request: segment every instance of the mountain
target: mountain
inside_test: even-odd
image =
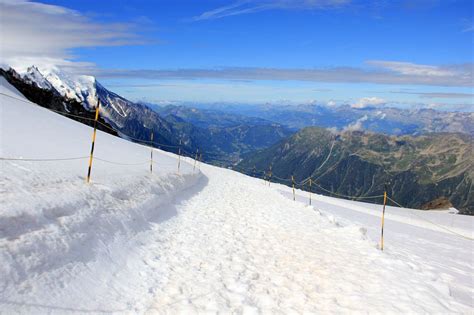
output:
[[[193,125],[204,128],[224,127],[235,127],[241,125],[263,126],[266,125],[278,127],[281,127],[281,124],[268,120],[260,118],[247,116],[236,113],[230,113],[214,109],[202,109],[194,107],[173,105],[166,105],[168,106],[160,107],[156,106],[155,109],[159,114],[165,117],[168,116],[175,116],[193,124]]]
[[[274,176],[288,178],[294,175],[297,182],[311,176],[318,184],[332,192],[352,196],[364,196],[379,195],[383,193],[385,183],[388,187],[389,194],[408,207],[419,208],[439,198],[446,198],[463,213],[474,214],[474,182],[473,137],[464,134],[452,133],[429,134],[421,136],[394,136],[356,131],[337,133],[321,128],[308,127],[285,140],[267,149],[249,155],[237,166],[248,169],[268,170],[271,164]]]
[[[196,151],[205,152],[203,159],[221,165],[232,165],[239,161],[242,154],[267,147],[287,137],[294,132],[279,124],[256,118],[250,118],[229,113],[205,111],[170,106],[158,111],[145,104],[132,102],[102,86],[93,76],[77,75],[73,76],[65,73],[56,68],[46,69],[41,72],[37,67],[33,66],[20,76],[14,69],[1,70],[1,75],[24,94],[29,100],[68,116],[75,115],[74,119],[92,125],[96,104],[99,99],[101,108],[99,129],[106,130],[121,137],[137,142],[149,143],[152,132],[154,136],[153,146],[177,153],[177,146],[181,145],[183,154],[194,156]]]
[[[199,107],[205,109],[211,108],[230,113],[236,113],[252,117],[258,117],[279,123],[293,129],[299,129],[312,126],[336,129],[340,131],[345,130],[365,130],[396,135],[416,135],[435,132],[456,132],[474,135],[474,113],[458,112],[447,112],[430,109],[405,109],[385,107],[378,108],[374,107],[354,108],[348,105],[336,106],[326,106],[315,104],[291,105],[274,105],[270,104],[260,105],[204,104]]]
[[[294,131],[280,124],[259,118],[249,117],[212,110],[204,110],[182,106],[175,106],[171,105],[162,108],[156,109],[161,116],[175,126],[181,126],[181,130],[188,130],[183,134],[188,134],[192,136],[193,142],[203,151],[212,155],[207,157],[207,161],[212,161],[224,165],[231,165],[239,161],[241,155],[253,151],[265,148],[276,143],[294,133]]]
[[[93,121],[95,116],[93,109],[87,109],[76,99],[67,98],[59,93],[52,85],[52,84],[43,77],[36,67],[30,67],[27,72],[22,76],[12,69],[5,70],[0,68],[0,76],[3,77],[18,90],[30,101],[44,107],[75,120],[93,127]],[[109,123],[104,120],[103,117],[99,116],[99,124],[96,125],[98,129],[114,135],[117,134]]]

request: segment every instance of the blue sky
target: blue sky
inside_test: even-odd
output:
[[[31,15],[51,14],[51,8],[63,10],[63,25],[72,24],[59,31],[57,40],[65,43],[53,50],[49,47],[35,55],[51,56],[94,74],[107,87],[133,100],[162,101],[166,100],[198,102],[243,102],[247,103],[276,102],[298,103],[315,101],[322,104],[347,103],[357,106],[373,105],[380,106],[394,105],[408,107],[420,106],[447,109],[474,111],[472,91],[473,37],[473,2],[449,0],[390,1],[324,0],[162,1],[84,1],[43,1],[47,8],[40,5],[26,8],[30,3],[14,10]],[[42,18],[44,24],[51,19]]]

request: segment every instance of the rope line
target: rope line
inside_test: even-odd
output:
[[[299,186],[303,186],[311,179],[313,184],[322,190],[330,194],[344,198],[353,199],[374,199],[383,197],[385,195],[369,196],[351,196],[338,193],[329,190],[316,183],[316,182],[322,175],[314,179],[310,176],[295,184]],[[0,161],[15,161],[38,162],[66,161],[87,159],[89,156],[82,156],[78,157],[52,158],[22,158],[0,157]],[[176,148],[180,148],[180,146],[159,143],[149,140],[140,139],[129,135],[120,131],[116,130],[104,123],[97,121],[97,123],[104,127],[129,139],[142,143],[152,144],[159,147]],[[450,233],[471,241],[474,239],[454,231],[444,226],[440,225],[417,214],[412,212],[409,212],[418,218]],[[106,163],[118,165],[141,165],[150,163],[149,160],[137,163],[124,163],[112,161],[98,157],[93,158]],[[65,116],[74,117],[82,120],[91,121],[95,121],[95,119],[47,108],[46,109]],[[255,175],[262,173],[265,177],[266,170],[248,169],[236,166],[231,166],[232,169],[246,172]],[[28,104],[39,105],[30,101],[0,92],[0,95],[2,95]],[[282,178],[273,174],[273,171],[271,177],[285,182],[292,182],[291,178]],[[330,157],[335,142],[334,140],[327,158],[317,170],[321,169]],[[402,205],[390,197],[386,197],[392,202],[400,208],[407,208]],[[186,151],[182,149],[183,156],[187,156],[193,158],[194,154]],[[232,161],[227,160],[212,159],[216,161],[227,163]],[[157,162],[153,161],[154,164],[162,164]]]
[[[473,241],[474,239],[474,238],[470,237],[467,236],[454,231],[444,226],[440,225],[417,214],[412,212],[410,212],[410,213],[418,218],[431,224],[440,228],[453,234],[461,237],[468,240]],[[387,197],[387,198],[399,207],[402,208],[407,208],[402,205],[390,197]]]
[[[174,145],[170,145],[161,143],[153,142],[149,140],[141,139],[134,137],[131,136],[125,133],[115,129],[100,121],[97,121],[97,123],[106,128],[112,131],[120,134],[130,139],[141,142],[146,143],[151,143],[157,146],[164,147],[168,147],[177,148],[180,146]],[[46,109],[59,114],[66,116],[74,117],[80,119],[94,122],[96,120],[92,119],[94,118],[84,117],[66,112],[64,112],[48,108],[46,108]],[[39,105],[33,102],[19,98],[0,92],[0,95],[2,95],[22,102],[39,106]]]
[[[0,160],[5,161],[36,161],[45,162],[54,161],[58,161],[75,160],[86,159],[89,157],[87,156],[82,156],[84,157],[80,157],[60,158],[10,158],[0,157]]]

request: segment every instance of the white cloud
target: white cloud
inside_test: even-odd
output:
[[[192,18],[193,21],[216,19],[231,16],[254,13],[269,10],[305,10],[326,9],[335,8],[349,4],[352,0],[240,0],[229,5],[220,7],[203,13],[200,15]]]
[[[343,131],[359,131],[364,129],[363,126],[363,122],[365,122],[368,118],[367,114],[366,116],[365,114],[364,116],[360,118],[356,121],[350,124],[343,128]]]
[[[385,103],[387,102],[383,99],[376,97],[365,97],[358,100],[358,101],[352,104],[351,105],[352,108],[363,108],[379,106],[387,104]]]
[[[32,64],[40,65],[49,64],[72,67],[92,64],[74,64],[70,60],[74,59],[70,49],[81,47],[114,46],[144,43],[142,39],[134,33],[134,25],[126,23],[114,23],[108,24],[96,22],[76,11],[59,6],[20,0],[16,1],[8,0],[0,0],[0,27],[1,63],[10,65],[17,68],[22,68]]]
[[[370,61],[372,65],[380,67],[376,69],[370,69],[349,67],[317,68],[296,69],[286,68],[229,67],[205,69],[148,69],[140,70],[118,69],[100,70],[99,76],[113,78],[175,79],[197,79],[254,80],[271,80],[276,81],[285,80],[319,82],[368,83],[383,84],[410,85],[457,86],[473,86],[473,64],[465,64],[446,66],[436,66],[420,65],[403,62],[381,61]]]
[[[331,100],[327,102],[326,105],[330,107],[333,107],[337,105],[337,103],[335,101]]]
[[[368,64],[387,69],[400,74],[410,76],[417,76],[440,77],[450,77],[455,75],[458,73],[453,69],[445,68],[437,66],[416,64],[407,62],[387,61],[373,60],[367,62]]]

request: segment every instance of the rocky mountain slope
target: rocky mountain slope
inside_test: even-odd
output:
[[[245,168],[269,169],[271,164],[274,175],[283,178],[294,176],[297,182],[311,176],[316,179],[316,183],[333,192],[353,196],[368,196],[382,194],[386,184],[391,196],[408,207],[419,208],[439,198],[447,198],[453,205],[464,213],[474,213],[474,189],[473,185],[474,171],[473,138],[467,135],[454,133],[429,134],[422,136],[391,136],[380,134],[360,132],[349,132],[335,133],[321,128],[311,127],[302,130],[293,136],[269,148],[247,156],[238,166]]]
[[[94,116],[95,108],[99,99],[101,108],[99,129],[104,130],[136,142],[150,143],[152,132],[154,136],[153,146],[177,153],[178,145],[182,147],[181,154],[194,156],[197,151],[204,152],[203,159],[223,165],[231,165],[240,159],[241,154],[267,147],[290,135],[292,131],[278,124],[260,119],[252,118],[231,114],[206,112],[181,108],[166,108],[160,113],[146,105],[130,101],[105,88],[92,76],[77,75],[72,76],[54,68],[41,70],[32,65],[25,73],[19,74],[13,69],[5,70],[1,69],[1,75],[24,94],[29,100],[79,121],[92,125],[91,120]],[[70,114],[84,118],[74,117]]]
[[[231,114],[213,110],[205,110],[180,106],[167,106],[162,108],[155,109],[165,120],[173,122],[174,126],[181,125],[184,129],[192,127],[193,131],[189,130],[188,134],[194,135],[194,142],[199,143],[199,147],[205,152],[213,154],[207,157],[207,161],[213,161],[222,165],[229,165],[238,161],[243,154],[268,147],[293,134],[295,132],[280,124],[258,118],[244,116],[236,114]]]

